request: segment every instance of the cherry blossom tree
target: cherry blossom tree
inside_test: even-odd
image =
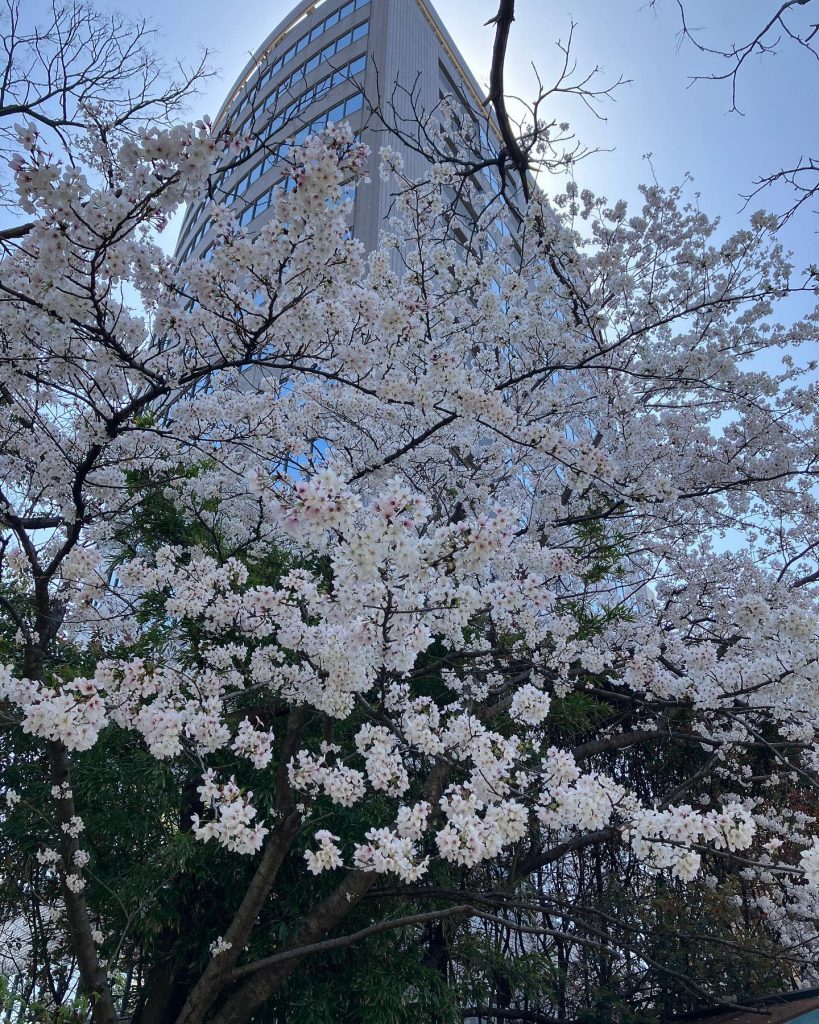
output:
[[[217,242],[208,261],[179,265],[153,237],[178,206],[205,194],[213,167],[245,142],[215,135],[208,122],[108,132],[90,121],[69,160],[45,144],[35,118],[19,119],[11,168],[27,231],[7,240],[0,279],[0,556],[4,662],[0,679],[9,766],[3,828],[29,836],[24,890],[46,947],[67,958],[93,1019],[232,1024],[260,1018],[304,964],[378,935],[459,927],[464,937],[487,925],[560,949],[566,971],[593,954],[631,978],[675,972],[648,944],[635,901],[658,881],[704,893],[735,882],[757,935],[800,981],[813,977],[819,860],[814,793],[817,786],[817,387],[799,354],[816,336],[816,316],[788,324],[786,297],[814,286],[795,277],[766,214],[729,238],[676,188],[646,187],[637,212],[575,187],[548,197],[531,182],[512,213],[499,194],[483,211],[466,246],[451,231],[453,187],[477,210],[480,185],[441,163],[422,182],[405,179],[398,153],[383,154],[398,199],[382,249],[366,257],[346,229],[350,185],[366,188],[366,153],[346,126],[332,126],[291,153],[289,175],[265,224],[251,235],[214,203]],[[130,936],[194,877],[203,934],[198,952],[181,963],[171,954],[133,963]],[[600,848],[629,877],[633,899],[616,915],[588,905],[583,854]],[[137,893],[132,883],[143,857],[164,856],[168,873]],[[117,801],[151,821],[134,847],[123,837],[136,833]],[[679,980],[704,1000],[719,984],[683,976]],[[94,793],[100,778],[120,795],[105,812]],[[152,537],[150,524],[161,512],[175,533]],[[760,353],[782,364],[776,374],[756,369]],[[528,902],[520,883],[540,878]]]

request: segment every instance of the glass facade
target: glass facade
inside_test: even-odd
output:
[[[256,72],[247,79],[241,99],[229,107],[222,123],[229,124],[235,133],[253,136],[254,143],[213,181],[214,196],[228,207],[235,207],[238,224],[244,228],[267,212],[277,189],[292,187],[292,181],[280,166],[292,146],[329,123],[348,120],[364,107],[363,83],[367,65],[366,43],[370,22],[353,16],[370,6],[370,0],[352,0],[332,5],[333,9],[305,31],[294,27],[259,63]],[[205,213],[207,205],[204,201],[188,212],[177,249],[180,259],[190,258],[206,241],[212,223]],[[206,258],[211,246],[207,244],[200,256]]]
[[[318,104],[333,88],[360,75],[366,68],[366,55],[362,55],[351,62],[328,75],[280,110],[256,134],[259,143],[264,142],[280,131],[303,111],[313,104]],[[258,160],[230,189],[224,202],[229,205],[246,192],[258,178],[269,170],[284,153],[270,153]],[[328,115],[327,120],[336,121],[360,108],[362,104],[351,106],[339,115],[338,108],[344,104],[338,104]],[[225,188],[225,179],[218,184],[220,188]],[[226,176],[227,182],[234,175]],[[241,172],[241,166],[235,173]],[[264,109],[271,105],[266,103]],[[361,96],[359,91],[356,95]]]
[[[332,89],[354,79],[364,71],[366,66],[366,54],[361,56],[327,75],[295,99],[280,109],[275,109],[269,121],[256,129],[256,137],[261,142],[265,141],[282,130],[288,123],[312,105],[320,103]],[[268,109],[271,104],[265,104],[264,109]]]
[[[364,21],[341,35],[314,54],[278,83],[260,104],[254,104],[255,100],[274,76],[270,69],[264,72],[252,86],[250,91],[229,116],[236,125],[236,130],[240,132],[264,111],[273,105],[279,98],[298,85],[300,80],[305,78],[324,63],[330,61],[348,46],[367,35],[369,22]],[[255,105],[251,111],[244,113],[250,105]]]

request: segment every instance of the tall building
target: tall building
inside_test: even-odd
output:
[[[481,90],[429,0],[303,0],[273,30],[251,58],[230,91],[214,123],[255,135],[257,142],[237,168],[223,172],[217,181],[216,196],[234,208],[241,225],[263,224],[275,189],[288,186],[287,167],[283,162],[291,140],[299,142],[329,122],[348,121],[372,150],[371,183],[357,188],[351,229],[368,250],[374,247],[391,205],[390,185],[379,178],[376,166],[380,147],[387,143],[402,153],[406,172],[413,177],[424,174],[425,157],[384,132],[384,123],[370,112],[379,103],[383,109],[392,106],[410,131],[417,114],[434,112],[445,95],[471,124],[477,150],[485,154],[500,149]],[[187,210],[176,250],[180,259],[206,257],[212,241],[206,203],[200,203]]]

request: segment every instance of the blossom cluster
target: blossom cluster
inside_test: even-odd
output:
[[[71,683],[52,688],[31,680],[14,678],[8,666],[0,666],[0,698],[11,700],[24,710],[22,731],[47,739],[58,739],[70,749],[85,750],[92,748],[108,720],[104,703],[94,682],[88,679],[76,679]]]
[[[712,844],[715,849],[726,849],[732,852],[748,850],[757,829],[751,813],[739,803],[729,803],[719,811],[698,812],[688,805],[670,807],[664,810],[643,810],[634,815],[629,830],[631,845],[641,860],[655,870],[671,868],[673,874],[688,881],[697,875],[701,861],[700,854],[690,848],[695,843]]]
[[[205,843],[212,838],[227,849],[238,853],[251,854],[260,850],[268,831],[263,822],[252,824],[257,812],[250,802],[253,796],[252,792],[243,793],[237,785],[234,778],[223,784],[216,782],[214,769],[209,769],[203,777],[202,783],[197,789],[203,805],[213,813],[213,818],[202,823],[198,814],[192,815],[192,829],[195,836]]]

